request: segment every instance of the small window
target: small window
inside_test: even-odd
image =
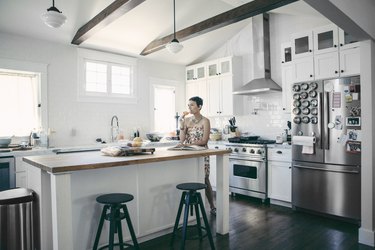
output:
[[[134,58],[94,51],[79,49],[79,101],[109,102],[134,103],[136,102],[136,85],[135,80],[136,62]]]

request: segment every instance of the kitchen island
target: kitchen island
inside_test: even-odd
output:
[[[204,156],[216,155],[217,179],[216,201],[217,205],[216,227],[219,234],[227,234],[229,230],[229,211],[228,150],[209,149],[200,151],[171,151],[166,148],[157,148],[154,154],[146,154],[123,157],[115,157],[105,156],[100,152],[89,152],[60,155],[32,156],[23,158],[28,165],[27,169],[28,187],[34,190],[38,195],[40,214],[40,249],[92,249],[102,207],[95,200],[99,194],[121,192],[133,194],[135,199],[127,204],[129,209],[135,231],[140,242],[171,232],[177,211],[181,194],[176,188],[177,184],[185,182],[204,182]],[[105,244],[108,240],[108,232],[103,231],[99,245]],[[130,239],[126,224],[123,223],[125,241]],[[105,225],[104,230],[108,230],[108,225]]]

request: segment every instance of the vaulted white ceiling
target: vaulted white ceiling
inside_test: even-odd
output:
[[[40,15],[52,5],[52,0],[34,0],[30,1],[20,0],[0,0],[0,32],[8,33],[66,44],[70,44],[77,30],[112,2],[112,0],[55,0],[55,6],[67,16],[67,22],[59,29],[48,28],[41,20]],[[163,37],[173,32],[173,0],[147,0],[138,6],[101,30],[80,45],[82,47],[94,48],[138,57],[140,53],[149,43],[155,39]],[[247,19],[183,42],[184,48],[180,53],[174,55],[169,53],[164,49],[146,56],[148,58],[155,60],[186,65],[205,57],[223,44],[248,24],[251,19]],[[216,15],[229,10],[249,0],[191,0],[187,1],[176,0],[176,29],[180,30]],[[300,1],[273,11],[274,12],[296,15],[321,15],[302,1]]]

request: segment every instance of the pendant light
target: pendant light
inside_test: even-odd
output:
[[[55,5],[54,0],[52,0],[53,4],[54,5],[46,10],[48,11],[41,15],[41,18],[47,26],[54,28],[58,28],[62,26],[66,21],[66,16],[62,14],[62,12],[55,7]]]
[[[174,37],[172,41],[166,45],[167,50],[171,53],[173,53],[175,54],[182,50],[183,46],[183,45],[180,44],[176,37],[176,25],[175,8],[175,0],[173,0],[173,5],[174,23]]]

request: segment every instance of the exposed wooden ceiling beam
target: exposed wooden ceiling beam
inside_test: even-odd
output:
[[[181,42],[195,37],[220,28],[243,20],[248,18],[271,10],[288,4],[299,0],[256,0],[240,6],[231,10],[220,14],[208,19],[176,32],[176,38]],[[140,55],[147,55],[160,50],[164,48],[173,38],[173,33],[164,37],[153,41],[147,45]]]
[[[86,40],[98,31],[100,30],[120,17],[134,8],[146,0],[116,0],[108,6],[88,22],[79,29],[75,35],[71,43],[76,45],[80,44]]]

